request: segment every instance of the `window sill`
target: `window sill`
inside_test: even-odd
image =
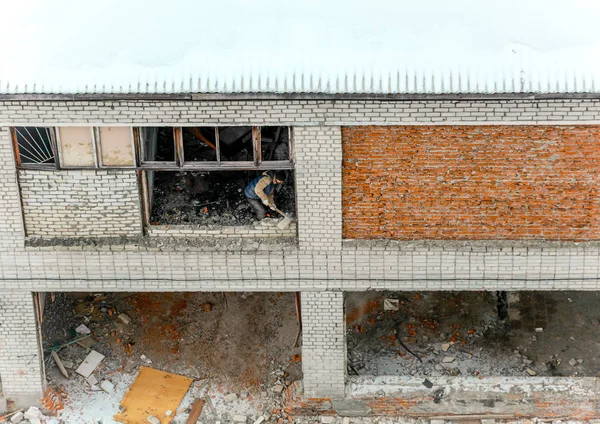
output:
[[[48,238],[30,237],[25,239],[25,250],[29,252],[44,251],[62,251],[121,252],[245,252],[273,251],[282,252],[288,251],[292,252],[298,249],[297,237],[231,237],[223,238],[208,236],[203,237],[193,236],[181,236],[177,237],[163,236],[161,237],[120,237],[78,238]]]

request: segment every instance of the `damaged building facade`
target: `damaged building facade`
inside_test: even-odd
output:
[[[3,100],[0,104],[3,202],[1,271],[2,279],[2,346],[0,366],[3,390],[7,395],[40,394],[44,389],[44,368],[40,354],[36,292],[161,291],[286,291],[301,292],[303,389],[307,398],[343,398],[352,379],[347,372],[345,293],[367,291],[441,291],[597,290],[599,279],[597,176],[600,103],[594,99],[563,99],[465,100],[97,100]],[[195,200],[196,187],[204,184],[211,191],[211,180],[186,176],[219,173],[244,174],[244,181],[266,169],[284,169],[293,174],[293,211],[298,223],[283,231],[269,224],[236,222],[234,217],[243,184],[236,186],[209,225],[195,217],[213,209],[209,199]],[[290,156],[272,163],[249,154],[241,164],[224,161],[227,171],[218,170],[219,160],[186,169],[186,138],[198,145],[197,131],[213,140],[243,123],[239,131],[255,148],[264,127],[278,134]],[[185,198],[172,213],[181,215],[188,206],[191,218],[162,222],[153,216],[160,176],[170,172],[169,183],[159,183]],[[156,160],[156,134],[162,133],[171,150]],[[214,148],[204,141],[207,157],[218,158]],[[225,224],[218,223],[218,213],[228,214]]]
[[[0,380],[4,397],[36,400],[47,388],[48,352],[43,349],[42,319],[52,293],[232,293],[297,294],[303,379],[293,388],[294,411],[338,409],[340,400],[354,401],[361,414],[498,413],[557,416],[566,411],[573,417],[597,417],[598,380],[591,368],[575,377],[564,368],[571,358],[540,354],[538,363],[522,356],[516,368],[476,370],[459,365],[478,358],[471,340],[492,330],[505,357],[520,355],[537,340],[556,342],[548,333],[550,309],[536,299],[568,291],[562,302],[591,301],[600,289],[600,99],[597,80],[579,74],[556,78],[518,70],[488,78],[466,73],[403,71],[330,75],[295,73],[276,78],[265,74],[235,74],[231,81],[207,76],[150,81],[125,79],[108,86],[81,71],[86,84],[59,86],[32,80],[13,84],[0,73]],[[264,172],[284,171],[285,182],[275,190],[275,203],[292,224],[280,227],[283,216],[273,209],[259,222],[244,194],[247,185]],[[555,325],[578,332],[582,315],[576,310]],[[490,319],[467,329],[462,319]],[[593,307],[585,319],[598,326]],[[427,296],[435,292],[443,304]],[[374,345],[383,354],[373,358]]]

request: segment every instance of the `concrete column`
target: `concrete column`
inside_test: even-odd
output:
[[[302,359],[304,379],[304,396],[310,398],[343,398],[345,390],[346,362],[346,345],[343,300],[343,291],[333,292],[301,292],[302,332]]]
[[[340,250],[342,245],[342,152],[341,127],[294,127],[294,134],[296,165],[296,179],[299,245],[301,249],[310,250]]]
[[[16,399],[18,404],[24,404],[34,402],[42,397],[45,387],[45,382],[43,368],[43,358],[39,344],[38,325],[36,315],[34,311],[34,305],[32,293],[28,292],[0,292],[0,375],[4,397]]]

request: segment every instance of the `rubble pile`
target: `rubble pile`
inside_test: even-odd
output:
[[[482,377],[499,375],[508,376],[535,375],[542,370],[520,350],[511,351],[501,342],[512,334],[507,321],[499,320],[494,311],[493,298],[481,299],[489,313],[475,314],[471,309],[474,305],[468,303],[460,294],[437,295],[445,305],[431,305],[428,294],[413,293],[395,299],[391,298],[383,299],[383,306],[362,317],[361,321],[348,326],[348,375],[399,375],[419,377],[464,376]]]

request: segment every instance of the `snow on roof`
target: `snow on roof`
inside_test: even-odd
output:
[[[600,2],[592,0],[487,0],[312,0],[292,1],[270,0],[106,0],[89,2],[78,0],[1,0],[3,19],[0,29],[0,93],[54,93],[58,94],[111,93],[325,93],[334,94],[361,93],[381,94],[498,93],[598,93],[600,89],[600,33],[597,29]]]

